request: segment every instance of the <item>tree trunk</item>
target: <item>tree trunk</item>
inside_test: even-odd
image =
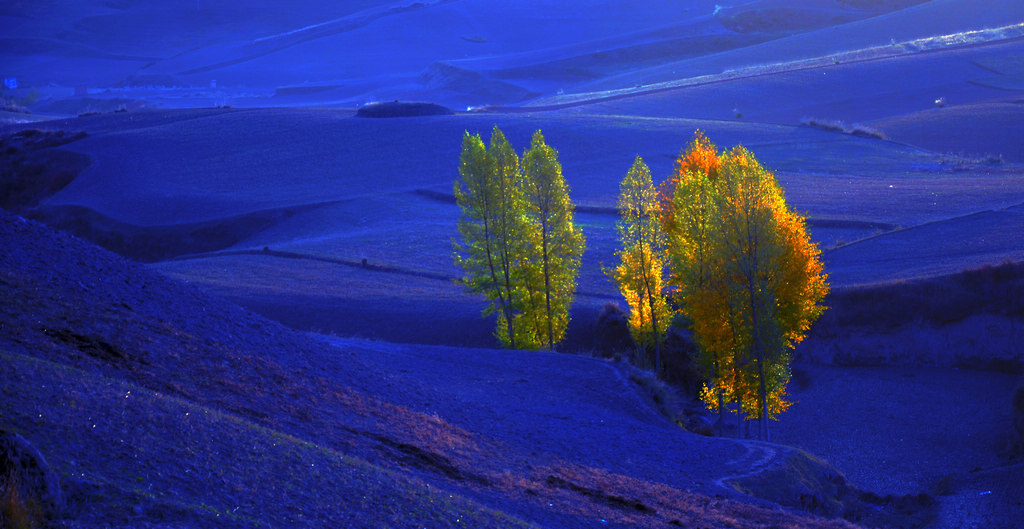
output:
[[[641,263],[643,270],[644,287],[647,295],[648,305],[652,321],[652,329],[653,333],[652,340],[654,342],[656,355],[655,368],[655,372],[656,376],[660,376],[662,371],[662,365],[660,351],[660,345],[658,321],[655,310],[655,293],[652,292],[651,279],[649,274],[651,266],[647,258],[644,253],[644,242],[640,241]]]
[[[717,390],[718,396],[719,419],[718,424],[718,435],[722,436],[724,432],[724,424],[725,420],[724,409],[724,397],[720,388]]]
[[[753,344],[758,363],[760,420],[759,431],[759,438],[767,442],[767,401],[765,375],[765,349],[761,334],[759,315],[757,311],[757,297],[755,293],[755,283],[758,278],[758,262],[757,251],[759,247],[757,233],[751,227],[749,217],[747,223],[747,245],[750,261],[745,272],[749,306],[751,317],[751,326],[753,337]]]
[[[547,224],[546,221],[542,223],[542,253],[545,288],[546,314],[548,341],[548,350],[553,352],[553,327],[551,315],[551,288],[550,281]]]
[[[648,304],[652,320],[653,339],[656,353],[655,372],[656,376],[660,376],[662,371],[662,364],[660,352],[660,345],[658,321],[655,314],[654,299],[650,288],[649,281],[645,280],[648,296]]]
[[[511,318],[511,297],[506,298],[502,290],[498,279],[498,275],[495,269],[493,251],[491,245],[492,238],[489,219],[485,215],[484,222],[485,248],[486,253],[493,286],[498,291],[498,298],[502,312],[506,319],[506,323],[509,334],[510,346],[512,349],[516,349]],[[506,282],[508,277],[506,272]]]
[[[505,314],[506,320],[507,331],[509,335],[510,345],[512,349],[516,349],[516,345],[514,331],[514,325],[512,321],[514,314],[512,287],[510,274],[511,260],[508,254],[507,241],[506,242],[506,249],[504,253],[502,265],[505,283],[505,295],[508,301],[508,307]]]
[[[763,441],[768,441],[768,426],[766,385],[765,381],[764,362],[764,353],[763,348],[759,353],[759,376],[760,380],[759,387],[760,395],[759,393],[760,400],[759,405],[761,411],[759,425],[759,438]]]

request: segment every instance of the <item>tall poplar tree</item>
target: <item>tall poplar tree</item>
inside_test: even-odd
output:
[[[569,309],[576,293],[576,283],[585,244],[583,234],[574,226],[574,206],[569,197],[569,189],[564,179],[556,150],[547,145],[541,132],[537,130],[533,135],[530,148],[523,154],[524,190],[527,216],[537,229],[534,242],[539,264],[539,279],[542,295],[531,296],[532,305],[542,302],[541,318],[534,319],[538,331],[543,334],[548,350],[554,350],[554,345],[564,337],[569,321]],[[533,281],[528,281],[529,288],[536,292]]]
[[[646,354],[653,349],[655,356],[655,369],[657,374],[662,372],[661,345],[666,335],[670,313],[663,287],[664,266],[662,258],[665,248],[665,235],[662,229],[659,212],[658,195],[652,181],[650,170],[638,155],[620,185],[618,204],[620,218],[617,227],[622,248],[618,252],[621,264],[613,270],[612,275],[630,308],[629,328],[636,344]]]
[[[724,423],[725,403],[733,400],[732,392],[734,372],[733,354],[736,349],[729,309],[722,294],[726,286],[719,284],[723,278],[712,273],[719,266],[712,251],[712,236],[719,218],[716,199],[719,158],[717,148],[698,130],[687,148],[677,159],[673,173],[662,187],[662,222],[667,235],[667,259],[671,273],[670,282],[677,287],[677,297],[683,312],[690,320],[691,329],[697,337],[698,356],[697,363],[708,382],[703,391],[703,400],[719,413],[719,429]]]
[[[760,423],[759,437],[768,441],[768,421],[790,405],[783,399],[790,376],[790,351],[825,309],[819,303],[827,294],[828,288],[818,247],[810,240],[803,217],[789,209],[782,190],[773,174],[762,166],[750,151],[738,146],[726,155],[721,173],[722,228],[719,232],[727,277],[733,278],[731,293],[732,302],[740,316],[740,326],[746,347],[746,360],[756,365],[756,373],[750,368],[746,373],[749,381],[756,374],[756,385],[750,382],[744,385],[741,403],[746,412]]]
[[[486,149],[479,135],[464,134],[459,168],[460,178],[454,185],[454,194],[461,211],[458,227],[463,244],[455,243],[455,262],[464,272],[462,282],[470,292],[483,293],[490,302],[485,310],[485,314],[497,313],[497,326],[494,334],[502,344],[508,347],[530,347],[516,341],[523,335],[516,327],[520,320],[524,301],[518,286],[525,274],[522,268],[531,264],[526,256],[528,224],[525,219],[521,177],[518,157],[500,130],[496,126],[492,132],[490,150]]]
[[[529,268],[537,266],[530,257],[531,249],[530,240],[533,227],[524,215],[526,203],[523,193],[523,178],[519,157],[500,129],[495,125],[492,131],[491,140],[487,153],[491,157],[495,192],[498,202],[494,227],[498,248],[499,281],[503,297],[508,300],[508,310],[499,313],[496,333],[500,342],[512,348],[536,349],[540,346],[535,338],[527,334],[527,327],[522,320],[528,294],[519,286],[531,276]]]

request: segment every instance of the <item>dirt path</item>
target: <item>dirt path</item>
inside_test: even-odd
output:
[[[742,444],[747,451],[742,457],[726,464],[726,468],[731,472],[713,481],[716,485],[724,489],[734,489],[727,482],[739,480],[757,475],[779,464],[780,458],[778,457],[780,446],[756,441],[736,441]]]

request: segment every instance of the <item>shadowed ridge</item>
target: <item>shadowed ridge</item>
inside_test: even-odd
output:
[[[359,108],[356,113],[356,117],[375,118],[414,117],[418,116],[449,115],[455,114],[452,110],[439,104],[426,102],[401,102],[396,100],[392,102],[384,102],[372,103]]]
[[[28,217],[70,232],[126,257],[143,262],[157,262],[184,255],[207,253],[225,249],[258,233],[288,219],[297,214],[317,209],[329,203],[268,209],[214,220],[170,225],[140,226],[116,220],[85,206],[69,205],[42,205],[25,213]]]

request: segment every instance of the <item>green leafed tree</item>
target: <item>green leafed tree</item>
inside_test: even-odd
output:
[[[650,171],[639,155],[632,166],[620,184],[618,203],[620,218],[617,227],[622,248],[617,252],[621,262],[611,273],[630,309],[629,327],[635,342],[643,354],[653,350],[655,357],[655,373],[662,373],[661,345],[666,335],[670,312],[663,288],[664,267],[662,258],[665,248],[666,239],[661,225],[658,194],[653,184]]]
[[[569,310],[575,296],[577,279],[585,243],[582,232],[574,225],[574,209],[556,151],[546,143],[539,129],[534,134],[529,149],[523,154],[524,191],[527,218],[535,227],[529,242],[536,252],[535,259],[539,266],[530,272],[524,286],[527,290],[528,306],[524,312],[538,315],[530,320],[550,351],[563,339],[569,322]]]
[[[478,135],[464,134],[459,169],[460,178],[455,182],[454,193],[461,210],[458,227],[463,243],[455,243],[456,263],[464,272],[462,282],[469,291],[483,294],[490,302],[484,314],[497,313],[495,336],[504,346],[515,348],[537,348],[536,340],[524,340],[524,330],[516,327],[522,324],[526,296],[521,285],[530,276],[529,267],[535,266],[530,258],[529,233],[531,227],[524,213],[525,207],[522,191],[522,177],[518,157],[500,129],[494,126],[489,150]]]

